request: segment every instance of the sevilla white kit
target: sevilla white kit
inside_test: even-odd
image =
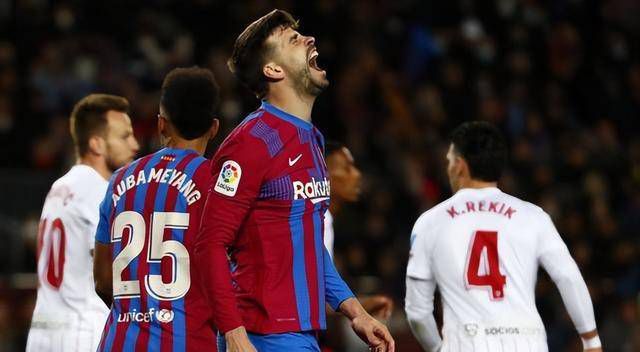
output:
[[[591,300],[582,276],[548,215],[539,207],[504,193],[497,188],[461,189],[453,197],[424,213],[416,222],[411,237],[412,244],[407,272],[407,294],[405,308],[414,333],[426,350],[457,351],[547,351],[546,336],[543,323],[536,309],[534,292],[539,265],[544,268],[556,284],[578,332],[583,333],[596,328]],[[433,297],[436,286],[440,290],[443,302],[443,325],[441,342],[433,315]]]
[[[91,167],[84,165],[76,165],[66,174],[54,183],[46,198],[40,220],[38,239],[38,273],[39,287],[26,349],[28,352],[59,351],[95,351],[109,310],[95,292],[93,277],[93,259],[91,251],[94,246],[94,237],[99,218],[99,206],[105,194],[108,182]]]
[[[326,210],[324,218],[324,232],[323,241],[326,248],[330,256],[333,258],[334,236],[333,221],[333,217],[329,210]]]

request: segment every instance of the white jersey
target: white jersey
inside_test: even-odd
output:
[[[108,183],[97,171],[87,165],[76,165],[53,184],[46,198],[41,216],[38,237],[38,256],[37,267],[39,284],[36,303],[27,345],[27,351],[95,351],[105,322],[110,310],[97,295],[94,288],[92,250],[94,246],[94,237],[99,218],[99,206],[104,196]]]
[[[583,308],[567,307],[579,331],[588,331],[595,328],[591,303],[586,286],[576,266],[550,218],[541,208],[504,193],[497,188],[461,189],[453,197],[424,213],[417,221],[412,232],[412,244],[407,272],[408,278],[435,283],[441,292],[443,307],[442,351],[547,351],[546,334],[535,304],[535,290],[538,268],[541,264],[559,286],[564,300],[566,290],[557,282],[567,281],[579,288],[579,299],[575,299]],[[407,314],[412,315],[411,306],[421,294],[407,294]],[[554,259],[561,268],[555,268]]]
[[[333,223],[333,219],[332,215],[329,210],[326,210],[324,218],[324,234],[323,238],[324,244],[330,256],[333,258],[334,234]]]

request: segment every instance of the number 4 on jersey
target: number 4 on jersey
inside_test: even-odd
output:
[[[472,238],[472,242],[468,256],[465,280],[467,284],[467,289],[490,286],[491,290],[491,298],[494,300],[500,300],[504,298],[504,287],[506,282],[506,278],[500,271],[498,249],[497,242],[499,234],[495,231],[476,231]],[[478,272],[483,258],[484,260],[484,272],[482,275]]]

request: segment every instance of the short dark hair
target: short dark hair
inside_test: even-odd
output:
[[[176,68],[169,72],[163,81],[161,94],[160,103],[168,116],[163,116],[169,120],[183,138],[190,140],[200,137],[208,131],[213,122],[215,112],[219,104],[219,88],[211,71],[196,66],[188,68]]]
[[[232,54],[227,63],[230,70],[239,80],[259,98],[263,98],[268,91],[267,80],[262,71],[263,66],[272,48],[266,45],[266,40],[273,32],[277,28],[281,27],[298,29],[298,23],[288,12],[276,9],[270,12],[256,21],[250,24],[238,37],[235,41]]]
[[[126,98],[118,96],[106,94],[92,94],[83,98],[75,104],[70,117],[70,132],[72,136],[77,154],[81,157],[87,154],[89,147],[89,139],[96,135],[104,135],[108,122],[106,117],[106,113],[111,110],[124,113],[128,113],[129,109],[129,104]]]
[[[467,162],[470,172],[472,178],[488,182],[497,182],[501,175],[507,160],[507,148],[505,140],[502,134],[496,127],[489,123],[480,121],[464,122],[452,132],[450,139],[455,151]]]
[[[325,155],[324,153],[325,158],[327,158],[335,152],[340,150],[346,146],[342,143],[334,140],[327,140],[325,144]]]

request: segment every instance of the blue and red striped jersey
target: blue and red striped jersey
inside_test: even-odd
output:
[[[353,294],[338,274],[323,244],[324,216],[329,204],[330,185],[323,156],[324,141],[322,135],[312,124],[285,112],[264,101],[262,106],[243,121],[225,140],[212,161],[213,183],[208,195],[196,247],[196,260],[203,276],[202,281],[212,306],[215,324],[224,333],[243,324],[250,332],[263,334],[304,331],[325,329],[325,301],[334,309]]]
[[[135,161],[114,173],[101,206],[96,241],[111,246],[113,262],[113,302],[110,314],[105,326],[98,351],[124,351],[128,352],[151,351],[216,351],[215,333],[209,308],[198,280],[199,276],[192,255],[207,191],[211,183],[211,174],[209,162],[192,150],[166,148]]]

